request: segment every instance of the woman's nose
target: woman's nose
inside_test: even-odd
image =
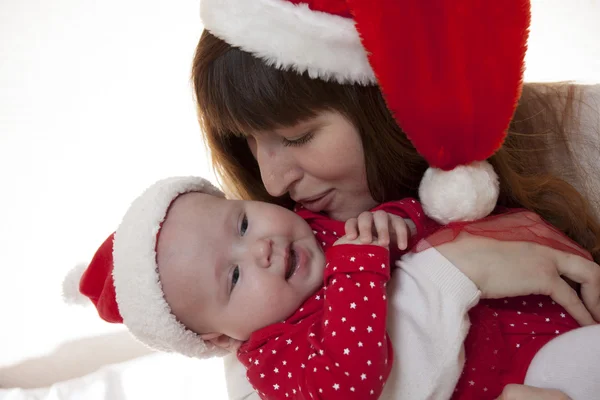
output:
[[[253,243],[251,251],[254,260],[258,266],[265,268],[269,267],[271,263],[272,247],[272,241],[269,239],[258,239]]]
[[[262,181],[267,191],[271,196],[278,197],[282,196],[289,192],[291,187],[302,178],[302,169],[296,163],[294,159],[291,155],[287,154],[284,148],[268,148],[258,145],[256,152],[256,157],[259,167]]]

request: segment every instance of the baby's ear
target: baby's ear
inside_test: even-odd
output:
[[[216,346],[232,353],[236,353],[239,348],[243,342],[239,340],[235,339],[223,334],[217,333],[208,333],[200,335],[202,339],[211,343]]]

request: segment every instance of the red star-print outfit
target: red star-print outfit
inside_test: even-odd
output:
[[[507,383],[523,383],[526,371],[534,355],[542,346],[555,337],[579,326],[562,308],[545,296],[526,296],[494,300],[483,300],[469,312],[471,328],[465,342],[466,359],[462,374],[454,392],[453,399],[496,399]],[[319,341],[315,339],[317,331],[309,332],[298,327],[308,321],[309,325],[322,323],[321,334],[325,332],[324,320],[329,327],[330,318],[323,319],[325,303],[319,303],[329,289],[323,288],[290,318],[272,330],[268,327],[254,334],[237,355],[248,369],[248,378],[263,398],[349,398],[356,393],[355,379],[349,379],[349,388],[333,381],[327,388],[328,377],[336,377],[335,372],[338,368],[333,358],[319,358],[321,347],[318,351],[304,350],[306,359],[319,360],[323,370],[322,385],[315,390],[314,381],[291,380],[293,376],[306,377],[307,363],[300,362],[300,375],[294,375],[293,366],[284,359],[271,358],[266,365],[247,355],[251,352],[265,353],[267,348],[278,351],[275,347],[287,345],[289,341],[279,342],[284,335],[298,334],[306,349]],[[451,224],[442,228],[426,217],[418,202],[412,199],[382,204],[371,211],[381,210],[413,220],[418,231],[409,241],[409,250],[416,252],[454,240],[463,231],[476,235],[494,238],[498,240],[534,242],[591,259],[590,255],[556,229],[545,222],[538,216],[526,210],[497,210],[498,214],[475,222]],[[298,208],[296,212],[308,221],[321,244],[327,250],[344,232],[344,223]],[[278,366],[271,367],[278,359],[283,366],[291,365],[287,373],[291,390],[278,391],[284,387],[278,382],[265,381],[269,373],[278,374],[282,371]],[[392,347],[388,340],[380,343],[388,350],[387,359],[383,358],[386,374],[381,376],[384,383],[389,372],[392,356]],[[356,398],[376,398],[381,390],[370,389],[366,395],[356,395]],[[335,246],[341,254],[350,245]],[[350,396],[341,391],[344,387],[348,389],[354,389]],[[344,376],[357,378],[349,372],[344,371]],[[338,331],[329,329],[328,333],[335,332],[339,340]],[[402,253],[390,257],[395,261]],[[312,372],[319,371],[318,367],[313,367]],[[335,314],[333,307],[329,311]],[[270,375],[274,379],[280,376]]]
[[[387,304],[385,286],[390,277],[389,253],[386,249],[371,245],[343,245],[332,247],[333,243],[344,234],[344,223],[298,208],[297,213],[308,221],[326,253],[326,267],[324,273],[324,287],[307,300],[296,313],[283,322],[266,327],[252,334],[250,339],[239,350],[238,357],[247,369],[248,380],[263,399],[370,399],[378,399],[392,366],[393,352],[386,330]],[[388,203],[388,208],[396,214],[413,220],[421,238],[426,226],[422,221],[423,210],[416,201],[410,199],[400,202]]]
[[[284,322],[271,325],[252,334],[250,339],[239,350],[238,357],[247,369],[248,380],[263,399],[323,399],[330,398],[365,399],[370,398],[377,399],[391,370],[393,354],[390,341],[386,333],[386,319],[387,305],[385,293],[385,283],[389,280],[390,272],[388,251],[382,247],[370,245],[342,245],[329,248],[326,253],[327,264],[324,273],[325,286],[307,300],[300,309]]]

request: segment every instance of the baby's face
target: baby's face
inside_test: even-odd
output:
[[[187,193],[174,200],[161,229],[157,247],[157,260],[161,282],[166,299],[178,320],[192,330],[200,334],[219,333],[240,340],[247,340],[253,331],[288,318],[312,294],[321,286],[325,261],[323,253],[307,223],[293,212],[281,207],[261,202],[229,200],[201,193]]]

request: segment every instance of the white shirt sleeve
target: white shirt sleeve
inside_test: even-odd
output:
[[[381,399],[446,399],[450,398],[464,364],[464,351],[463,342],[469,327],[468,312],[479,300],[480,292],[472,282],[434,248],[415,254],[408,254],[396,263],[399,268],[393,272],[392,278],[388,284],[388,315],[387,326],[394,350],[394,365]],[[231,400],[259,399],[245,377],[245,369],[233,354],[225,358],[225,370],[228,394]]]
[[[475,285],[440,253],[434,247],[419,253],[406,255],[396,262],[399,270],[394,271],[388,286],[388,317],[387,326],[394,350],[394,364],[381,399],[449,399],[452,394],[464,364],[464,348],[463,343],[470,325],[467,312],[478,302],[481,294]]]

